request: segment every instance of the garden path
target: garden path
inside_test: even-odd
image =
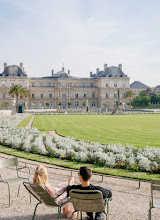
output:
[[[33,121],[34,121],[35,116],[34,114],[28,123],[26,127],[29,128],[33,127],[32,126]]]
[[[114,177],[104,177],[104,181],[101,183],[101,176],[93,175],[91,183],[95,185],[106,186],[112,188],[113,194],[113,198],[110,204],[110,220],[147,220],[148,209],[149,205],[150,195],[150,183],[146,182],[141,182],[141,187],[142,188],[138,189],[138,182],[129,180],[113,178]],[[28,192],[26,190],[22,185],[19,197],[17,197],[17,187],[11,187],[11,207],[9,208],[7,207],[8,203],[8,196],[7,185],[0,183],[0,219],[7,220],[30,220],[32,216],[36,202],[36,201],[33,197],[30,205]],[[48,170],[49,177],[49,181],[52,185],[56,185],[61,182],[67,181],[67,179],[71,174],[70,170],[63,168],[63,169],[53,165],[45,164]],[[57,218],[57,209],[48,207],[43,205],[39,205],[35,219],[38,220],[49,220]],[[31,170],[31,174],[30,180],[32,180],[33,176],[36,166],[40,164],[39,162],[32,161],[20,158],[19,159],[20,166],[23,166],[25,161]],[[7,178],[11,178],[14,173],[13,169],[1,170],[2,177],[7,175]],[[160,216],[159,209],[153,209],[152,214],[154,220],[159,220]],[[79,184],[78,178],[77,171],[74,171],[73,174],[76,184]],[[12,156],[0,153],[0,159],[11,158]],[[22,171],[21,175],[26,175],[26,170]],[[66,219],[66,217],[62,214],[60,219]],[[87,214],[83,213],[83,218],[85,218]],[[156,196],[160,196],[157,193]]]

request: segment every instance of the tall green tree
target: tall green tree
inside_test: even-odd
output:
[[[130,103],[130,107],[131,105],[132,98],[136,97],[135,96],[135,95],[134,91],[130,90],[128,90],[125,95],[125,98],[129,98]]]
[[[16,96],[16,110],[18,113],[18,107],[19,97],[25,98],[23,97],[28,97],[30,98],[31,96],[30,91],[26,89],[22,86],[22,85],[16,84],[10,88],[9,95],[12,96]]]

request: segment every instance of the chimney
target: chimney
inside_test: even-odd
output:
[[[99,68],[97,68],[96,71],[97,75],[99,72]]]
[[[68,70],[68,76],[70,76],[70,70]]]
[[[118,66],[122,71],[122,64],[119,64]]]
[[[51,71],[53,77],[54,73],[54,70],[53,69]]]
[[[4,71],[7,66],[7,63],[4,63]]]
[[[105,72],[107,68],[107,64],[104,64],[104,70]]]
[[[20,63],[20,67],[23,72],[23,63]]]
[[[92,77],[92,72],[90,72],[90,77]]]

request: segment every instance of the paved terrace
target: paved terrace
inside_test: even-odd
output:
[[[150,183],[146,182],[141,182],[141,187],[142,188],[138,189],[138,182],[130,180],[113,178],[111,177],[105,177],[103,182],[100,181],[102,180],[101,176],[93,175],[91,183],[97,185],[111,187],[113,191],[113,198],[110,204],[110,220],[147,220],[149,203],[150,197]],[[0,219],[5,220],[31,220],[35,206],[36,201],[33,197],[31,204],[29,201],[29,194],[25,188],[21,185],[20,194],[17,198],[17,191],[18,187],[11,187],[11,205],[12,206],[8,207],[8,191],[7,184],[0,183]],[[49,182],[53,185],[57,185],[57,184],[67,180],[67,178],[71,175],[70,171],[66,169],[62,170],[56,166],[50,165],[45,165],[51,168],[48,168],[49,178]],[[51,208],[44,205],[40,204],[37,210],[35,220],[49,220],[57,218],[57,208]],[[19,158],[20,163],[18,164],[23,167],[25,161],[30,168],[32,174],[29,180],[32,180],[35,168],[41,163]],[[2,169],[0,171],[1,175],[10,178],[14,175],[13,168],[6,169],[8,170]],[[152,212],[153,220],[159,220],[160,216],[159,209],[153,209]],[[0,153],[0,159],[9,158],[13,157]],[[77,184],[79,183],[78,178],[77,172],[73,172]],[[68,219],[62,213],[61,219]],[[22,175],[26,175],[26,171],[24,169]],[[83,216],[84,220],[86,218],[86,214],[84,212]],[[156,197],[160,196],[158,193]]]

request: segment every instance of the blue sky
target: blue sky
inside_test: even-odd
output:
[[[63,61],[66,72],[69,68],[72,76],[84,76],[89,77],[89,71],[95,72],[97,68],[103,69],[104,62],[111,66],[116,66],[121,63],[124,73],[128,75],[132,82],[136,80],[140,81],[150,86],[155,86],[160,84],[160,12],[160,0],[64,0],[0,0],[0,72],[3,72],[3,64],[5,61],[9,65],[23,63],[28,76],[46,76],[51,74],[51,68],[56,72],[61,70]]]

